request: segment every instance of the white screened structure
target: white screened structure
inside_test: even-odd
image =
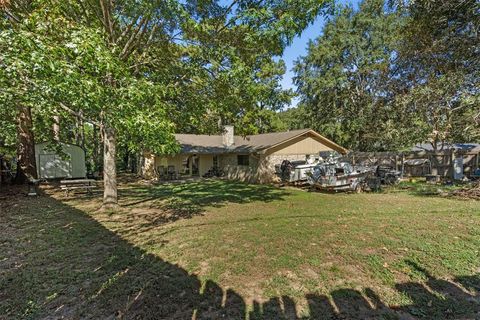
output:
[[[62,150],[66,157],[56,153],[55,151],[50,149],[47,142],[43,142],[35,145],[35,153],[38,177],[42,179],[69,178],[86,178],[85,152],[81,147],[71,144],[61,143]]]

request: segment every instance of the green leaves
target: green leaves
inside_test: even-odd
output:
[[[410,19],[403,31],[403,42],[399,49],[399,56],[403,61],[404,76],[409,79],[409,91],[398,97],[399,102],[408,105],[410,109],[419,114],[427,128],[425,135],[434,146],[441,141],[466,142],[476,141],[480,134],[480,106],[478,102],[480,82],[480,61],[478,57],[480,42],[478,31],[480,27],[480,4],[476,1],[417,1],[409,6]]]
[[[117,129],[119,140],[133,152],[145,148],[165,152],[176,151],[172,132],[215,132],[219,130],[218,122],[237,124],[243,128],[245,134],[269,129],[273,120],[271,112],[281,108],[291,100],[292,92],[282,90],[279,82],[285,70],[284,64],[275,57],[281,54],[285,46],[313,20],[329,2],[316,0],[288,1],[232,1],[227,3],[220,1],[146,1],[122,0],[114,3],[103,0],[60,1],[56,0],[40,0],[23,7],[13,5],[10,9],[15,18],[2,18],[0,36],[0,81],[4,90],[1,97],[11,110],[20,101],[31,106],[36,125],[35,132],[43,139],[51,140],[52,115],[61,115],[66,126],[60,127],[70,136],[70,123],[79,112],[90,123],[103,123]]]
[[[382,0],[366,0],[360,5],[360,9],[357,13],[348,7],[339,9],[338,13],[327,23],[321,36],[309,44],[308,54],[297,63],[295,83],[299,86],[299,90],[308,118],[313,120],[308,124],[339,143],[349,148],[365,150],[386,149],[398,147],[397,136],[388,137],[382,134],[393,119],[391,109],[387,104],[387,100],[397,88],[395,82],[396,73],[395,62],[395,46],[399,36],[398,31],[403,21],[399,15],[386,9]]]
[[[305,126],[311,126],[348,148],[365,151],[377,151],[398,149],[409,147],[417,142],[446,140],[467,141],[474,138],[479,131],[480,106],[474,103],[466,105],[465,101],[476,101],[473,97],[478,96],[480,61],[472,52],[479,49],[479,38],[475,36],[479,26],[478,5],[471,1],[461,3],[437,1],[414,1],[407,7],[400,6],[390,7],[380,0],[366,0],[361,3],[358,12],[348,7],[340,9],[325,26],[322,35],[310,43],[307,56],[301,58],[295,67],[297,83],[307,119]]]

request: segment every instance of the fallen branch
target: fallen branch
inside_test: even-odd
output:
[[[457,197],[465,199],[469,199],[480,200],[480,181],[477,181],[470,186],[468,187],[453,191],[449,194],[452,196]]]

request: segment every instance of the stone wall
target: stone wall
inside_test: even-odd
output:
[[[224,169],[225,167],[232,166],[236,166],[237,164],[237,155],[235,154],[224,154],[218,156],[218,164],[220,168]]]
[[[266,159],[271,170],[275,171],[275,165],[281,165],[281,164],[284,160],[293,161],[305,161],[306,159],[306,155],[304,154],[293,154],[287,155],[271,154],[266,156]]]
[[[275,165],[280,165],[284,160],[295,161],[303,161],[306,159],[306,155],[302,154],[292,155],[279,155],[275,154],[254,156],[250,154],[249,162],[249,166],[241,166],[237,165],[237,157],[236,153],[231,155],[221,155],[219,158],[219,165],[225,173],[226,177],[229,179],[237,180],[252,183],[274,183],[279,181],[279,177],[276,174]]]
[[[256,174],[256,182],[261,183],[273,183],[281,181],[276,172],[275,166],[278,165],[279,167],[284,160],[293,161],[306,161],[306,155],[304,154],[278,155],[280,154],[271,154],[269,155],[261,155],[259,163]]]
[[[251,155],[249,157],[249,166],[238,165],[237,154],[227,154],[219,156],[219,164],[220,168],[224,171],[226,178],[234,180],[238,180],[244,182],[255,183],[257,179],[256,177],[258,162],[258,158]]]

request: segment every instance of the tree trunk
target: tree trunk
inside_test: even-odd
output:
[[[60,118],[58,115],[54,115],[56,116],[53,116],[53,136],[55,141],[59,142],[60,140]]]
[[[136,154],[132,154],[132,156],[130,160],[131,173],[135,173],[138,174],[137,168],[138,156],[138,151]]]
[[[17,171],[14,183],[21,184],[27,183],[29,179],[37,179],[37,173],[35,155],[35,148],[34,135],[32,129],[33,128],[31,111],[30,107],[24,106],[18,106],[17,123]]]
[[[77,111],[79,115],[76,119],[76,130],[75,134],[76,144],[83,148],[84,150],[84,126],[83,119],[82,110]]]
[[[143,169],[144,167],[144,157],[142,152],[140,150],[137,154],[136,165],[136,171],[137,175],[142,176],[144,175]]]
[[[116,139],[115,130],[112,128],[104,127],[103,133],[104,139],[104,167],[103,169],[104,189],[103,208],[108,209],[116,208],[118,205],[117,191],[116,170],[116,165],[115,161],[116,155]]]
[[[125,147],[126,150],[124,156],[124,168],[125,172],[129,172],[130,168],[130,153],[127,147]]]
[[[93,159],[93,168],[92,173],[96,173],[100,174],[100,169],[99,171],[100,165],[100,153],[99,143],[100,139],[98,131],[98,128],[94,123],[93,128],[93,155],[92,153]]]

